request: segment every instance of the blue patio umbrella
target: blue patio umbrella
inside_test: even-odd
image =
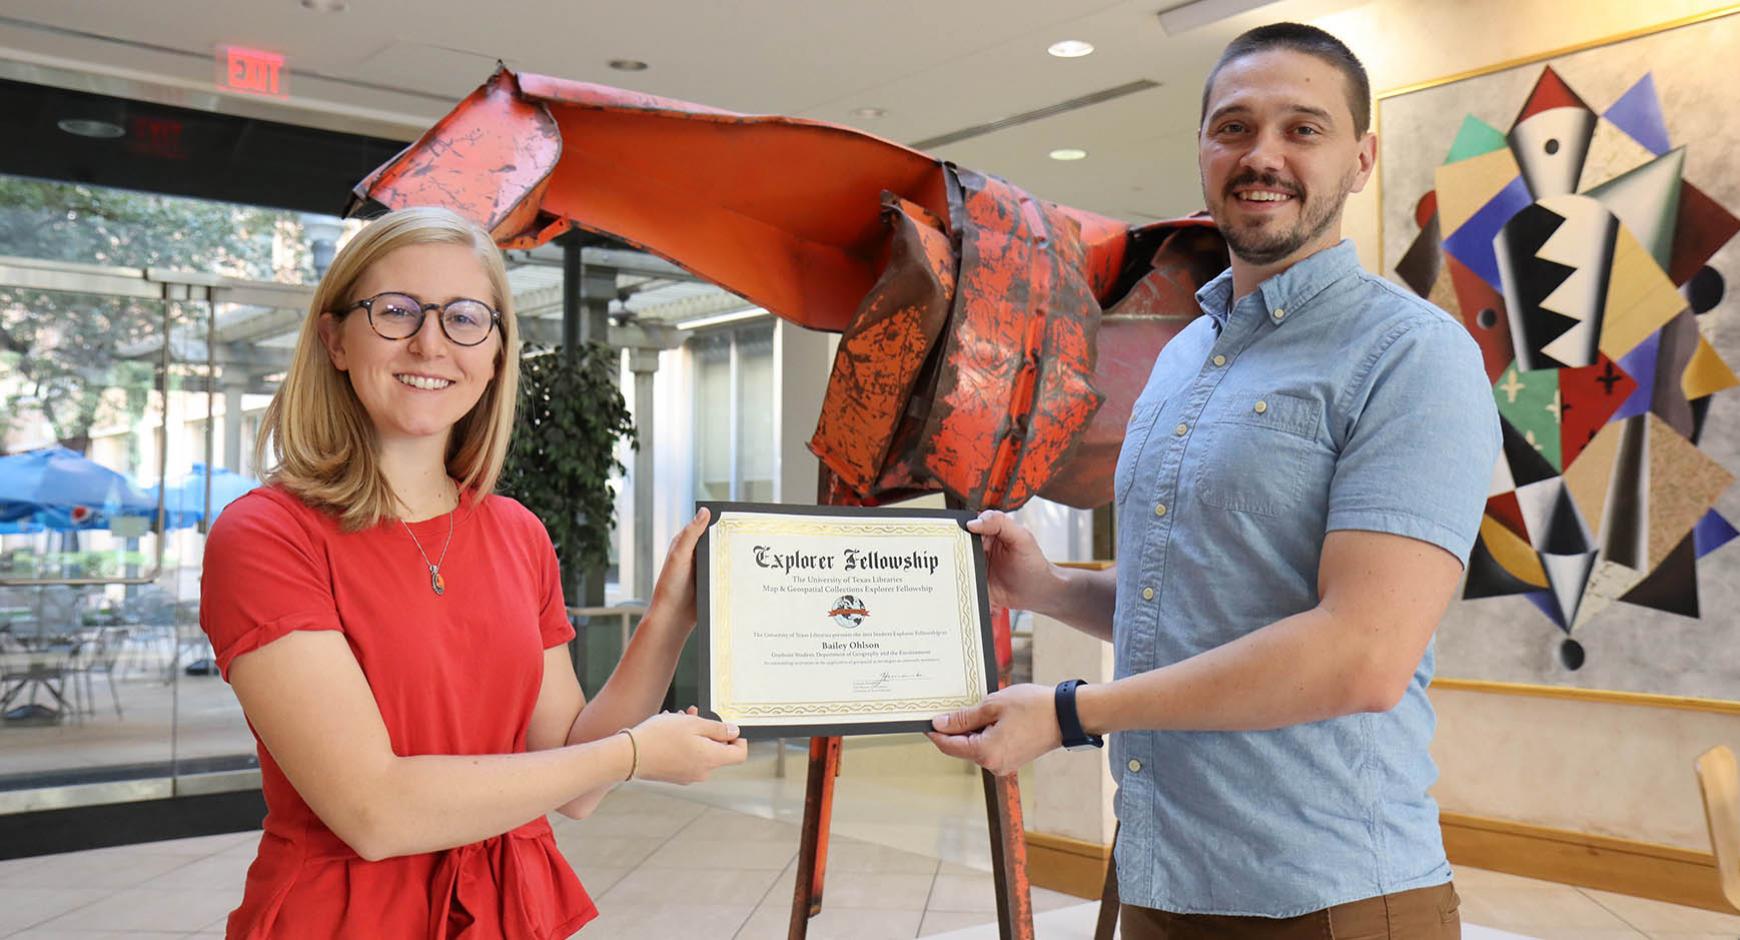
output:
[[[40,508],[33,504],[20,502],[0,501],[0,523],[13,523],[28,519]]]
[[[198,499],[187,499],[180,485],[170,486],[163,502],[166,529],[176,529],[192,527],[199,523]],[[144,488],[145,495],[151,501],[153,508],[153,518],[161,484],[154,484]]]
[[[195,463],[186,477],[178,484],[169,488],[165,500],[165,509],[172,527],[191,525],[206,519],[206,480],[210,478],[211,498],[210,517],[213,521],[228,504],[261,484],[254,478],[223,468],[209,468],[203,463]],[[149,495],[155,497],[154,487]]]
[[[0,457],[0,520],[14,522],[30,521],[55,529],[90,528],[112,515],[153,515],[157,503],[122,474],[63,447],[56,446]]]
[[[27,527],[23,531],[29,532],[45,530],[60,532],[72,532],[90,530],[108,530],[116,516],[134,516],[155,518],[154,501],[150,510],[132,506],[123,510],[111,511],[81,506],[70,508],[53,506],[40,508],[21,524]]]

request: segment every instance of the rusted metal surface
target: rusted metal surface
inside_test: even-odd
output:
[[[918,205],[889,195],[883,214],[892,230],[890,253],[882,274],[841,338],[811,450],[861,499],[876,492],[900,419],[904,416],[916,382],[947,321],[956,283],[953,247],[941,222]]]
[[[804,815],[788,935],[789,940],[802,940],[807,936],[808,921],[822,910],[833,796],[840,765],[842,739],[838,737],[811,738]]]
[[[554,237],[567,227],[564,220],[556,230],[546,231],[553,219],[538,223],[540,202],[562,154],[562,141],[555,122],[544,107],[521,96],[510,72],[500,70],[415,142],[360,183],[355,194],[394,208],[412,205],[441,205],[453,208],[491,232],[499,242],[512,243],[530,236]]]
[[[1153,242],[1148,270],[1102,316],[1095,350],[1093,386],[1105,396],[1104,403],[1077,441],[1075,453],[1039,488],[1039,496],[1083,508],[1105,505],[1111,501],[1116,460],[1134,402],[1142,390],[1160,349],[1200,313],[1193,297],[1196,290],[1227,266],[1225,242],[1207,219],[1187,219],[1141,230],[1132,241],[1137,248]]]
[[[830,501],[872,505],[926,492],[945,492],[970,508],[1017,508],[1035,494],[1083,507],[1108,502],[1116,442],[1158,347],[1197,309],[1190,295],[1206,277],[1200,259],[1217,254],[1168,244],[1166,232],[1199,229],[1218,242],[1207,220],[1190,219],[1133,229],[1122,221],[1037,199],[1019,188],[850,128],[782,116],[747,115],[651,95],[501,69],[414,144],[357,186],[357,203],[446,205],[483,224],[507,247],[537,244],[573,227],[604,233],[672,261],[802,326],[846,333],[811,448],[837,473]],[[1157,245],[1161,264],[1148,270]]]
[[[992,847],[993,877],[998,913],[999,935],[1002,940],[1034,940],[1033,914],[1018,780],[1014,775],[999,777],[981,769],[986,797]]]
[[[1003,181],[960,170],[960,286],[948,329],[943,364],[922,447],[922,466],[947,494],[969,507],[1019,506],[1032,495],[1032,480],[1049,478],[1100,405],[1100,397],[1089,384],[1100,309],[1087,284],[1076,223],[1058,210]]]
[[[999,918],[999,937],[1003,940],[1033,940],[1034,936],[1031,890],[1018,779],[1014,774],[1000,777],[981,769],[992,853],[993,881]],[[1006,661],[1000,655],[998,669],[998,689],[1006,688],[1012,683],[1012,655]],[[1009,624],[1007,610],[998,609],[995,613],[1001,617],[1006,636]]]
[[[993,606],[991,610],[991,616],[993,632],[993,646],[1000,679],[1000,687],[1005,687],[1009,684],[1013,661],[1012,634],[1012,616],[1008,608]]]
[[[930,156],[849,128],[783,116],[743,115],[701,105],[503,68],[411,148],[360,184],[355,196],[394,208],[417,204],[443,204],[489,227],[500,242],[518,246],[554,235],[549,219],[608,234],[676,263],[802,326],[842,331],[879,273],[881,195],[885,190],[946,216],[942,164]],[[492,185],[408,188],[391,183],[413,173],[434,173],[443,179],[482,178],[510,163],[494,151],[480,158],[467,143],[475,131],[501,142],[545,136],[553,123],[560,158],[541,180],[501,173]],[[517,229],[501,223],[512,208]]]

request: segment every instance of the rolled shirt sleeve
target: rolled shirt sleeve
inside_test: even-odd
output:
[[[1439,315],[1430,319],[1412,319],[1395,327],[1387,341],[1377,345],[1362,376],[1356,376],[1344,414],[1353,416],[1331,483],[1327,529],[1385,532],[1421,540],[1446,549],[1465,565],[1476,538],[1501,439],[1496,406],[1477,345],[1460,324]]]
[[[213,525],[206,544],[201,579],[200,624],[212,643],[219,672],[227,681],[233,660],[295,631],[344,630],[337,612],[325,553],[299,516],[284,503],[294,497],[261,488],[230,504]]]

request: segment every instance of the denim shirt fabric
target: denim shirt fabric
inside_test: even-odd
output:
[[[1298,262],[1234,304],[1230,271],[1200,289],[1201,316],[1164,347],[1134,408],[1116,470],[1117,584],[1114,624],[1116,675],[1120,678],[1177,663],[1316,605],[1319,560],[1326,532],[1351,528],[1398,534],[1440,546],[1466,562],[1476,536],[1501,441],[1495,403],[1477,346],[1464,327],[1438,308],[1361,269],[1350,241]],[[1428,751],[1436,720],[1425,691],[1434,670],[1430,646],[1397,708],[1262,732],[1126,732],[1113,735],[1110,757],[1117,783],[1119,889],[1125,903],[1177,912],[1289,917],[1368,897],[1437,885],[1450,880],[1435,801],[1426,793],[1438,774]]]

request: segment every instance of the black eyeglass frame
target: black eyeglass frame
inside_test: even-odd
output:
[[[440,311],[437,322],[442,334],[448,341],[463,347],[474,347],[487,341],[491,333],[500,329],[501,313],[491,305],[476,299],[463,297],[455,298],[443,304],[422,302],[419,298],[402,291],[386,291],[355,302],[343,311],[347,314],[360,307],[365,310],[371,330],[378,336],[389,341],[403,341],[411,338],[421,331],[430,310]],[[373,320],[373,305],[383,297],[394,296],[407,299],[418,307],[418,317],[415,327],[404,336],[394,337],[383,334]],[[448,308],[457,303],[472,303],[480,305],[490,313],[489,327],[477,341],[469,343],[458,340],[449,332],[445,317]]]

